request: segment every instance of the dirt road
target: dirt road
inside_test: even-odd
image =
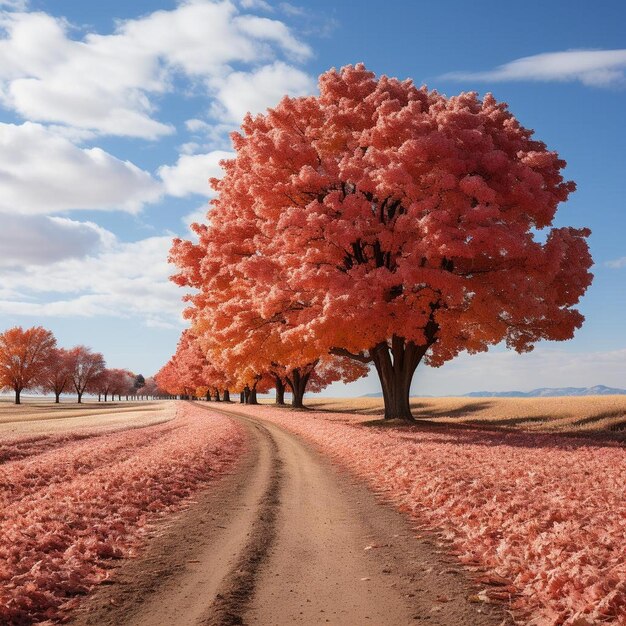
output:
[[[195,504],[166,528],[159,528],[142,558],[123,564],[115,574],[113,583],[99,589],[85,605],[72,624],[148,626],[324,624],[347,626],[415,624],[473,626],[502,623],[503,617],[495,608],[469,602],[473,591],[463,571],[438,550],[433,538],[418,538],[404,517],[378,502],[373,494],[337,469],[298,438],[271,423],[230,414],[244,424],[250,435],[250,450],[239,471],[200,496]],[[218,412],[214,404],[205,407]]]

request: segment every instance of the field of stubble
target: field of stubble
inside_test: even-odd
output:
[[[417,420],[439,423],[466,424],[489,427],[504,427],[539,432],[609,433],[626,436],[626,395],[538,398],[411,398],[412,413]],[[383,398],[310,398],[304,402],[310,408],[326,412],[347,412],[375,416],[383,414]]]

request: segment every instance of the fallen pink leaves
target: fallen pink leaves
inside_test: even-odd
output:
[[[626,624],[626,448],[563,436],[449,428],[376,428],[356,425],[365,418],[343,414],[305,413],[261,407],[238,409],[273,421],[307,438],[364,479],[377,491],[421,522],[441,529],[462,562],[491,572],[493,583],[486,596],[505,595],[528,625]],[[508,582],[513,583],[514,596],[501,586]]]
[[[52,618],[62,618],[64,610],[76,604],[76,597],[107,577],[108,560],[130,555],[146,532],[146,524],[178,506],[199,486],[229,470],[241,451],[243,440],[243,430],[229,419],[186,404],[180,404],[174,420],[145,428],[95,434],[86,439],[57,438],[52,441],[58,446],[50,449],[44,440],[38,441],[39,454],[34,449],[26,459],[10,461],[0,465],[0,624],[24,624]]]

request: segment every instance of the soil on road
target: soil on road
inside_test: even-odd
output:
[[[383,504],[361,484],[339,470],[299,438],[270,423],[218,409],[212,403],[206,410],[226,413],[244,424],[249,434],[249,451],[236,472],[197,497],[197,502],[166,526],[158,527],[141,558],[121,564],[109,584],[101,587],[83,604],[72,625],[179,626],[249,624],[266,626],[292,624],[330,624],[342,626],[424,624],[435,626],[485,626],[503,623],[503,613],[496,607],[470,601],[476,592],[464,571],[438,547],[435,537],[418,536],[405,517]]]

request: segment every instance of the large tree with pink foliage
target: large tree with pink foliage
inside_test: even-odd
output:
[[[561,176],[565,163],[490,94],[463,93],[450,98],[407,81],[375,76],[361,64],[328,71],[319,78],[320,96],[285,98],[265,115],[247,116],[240,132],[233,135],[236,158],[224,162],[225,176],[211,182],[218,194],[209,213],[210,225],[195,225],[199,243],[176,240],[171,256],[181,269],[174,280],[199,290],[192,298],[192,318],[220,316],[219,326],[238,323],[229,310],[247,311],[245,326],[231,329],[244,335],[253,323],[279,328],[288,363],[309,362],[329,352],[374,365],[382,383],[386,418],[411,419],[408,396],[414,371],[421,361],[437,367],[465,350],[474,354],[502,341],[518,352],[530,351],[538,340],[567,340],[583,322],[583,316],[574,308],[590,283],[592,262],[586,241],[589,230],[552,226],[557,208],[576,187]]]

